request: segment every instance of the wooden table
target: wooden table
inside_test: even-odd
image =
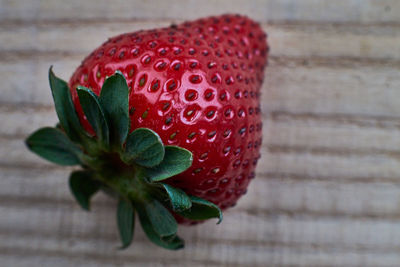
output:
[[[56,0],[52,1],[2,0],[0,6],[0,266],[202,266],[400,266],[400,0],[320,0],[294,0],[134,1],[120,0],[108,1]],[[134,245],[124,251],[117,250],[119,242],[115,224],[115,203],[101,195],[94,199],[92,213],[86,213],[79,208],[70,195],[67,183],[68,170],[49,164],[27,151],[23,143],[24,138],[37,127],[54,124],[56,120],[47,79],[47,70],[51,64],[60,76],[67,80],[82,58],[110,36],[129,31],[168,25],[173,22],[226,12],[237,12],[249,15],[260,22],[268,33],[272,51],[262,97],[264,132],[263,156],[258,168],[257,177],[238,206],[225,213],[224,224],[216,226],[214,221],[179,231],[186,240],[186,250],[174,252],[159,249],[148,242],[140,228],[136,229]]]

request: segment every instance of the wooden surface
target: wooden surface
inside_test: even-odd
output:
[[[400,266],[400,0],[319,0],[292,0],[134,1],[28,0],[24,1],[0,0],[0,267],[31,266],[327,266]],[[134,245],[122,252],[116,249],[119,244],[115,223],[115,203],[101,195],[95,197],[91,214],[82,211],[73,200],[68,190],[67,177],[70,170],[49,164],[27,151],[22,140],[37,127],[54,124],[56,120],[47,79],[47,70],[51,64],[60,76],[67,80],[82,58],[110,36],[123,32],[168,25],[173,22],[226,12],[237,12],[249,15],[261,22],[268,33],[272,51],[261,102],[264,115],[264,142],[256,179],[251,184],[248,193],[235,208],[225,213],[223,225],[208,222],[197,227],[182,227],[179,234],[186,239],[186,250],[171,252],[156,248],[145,237],[140,228],[136,228]]]

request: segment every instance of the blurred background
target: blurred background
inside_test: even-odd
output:
[[[166,1],[22,0],[0,0],[0,266],[225,266],[399,266],[400,256],[400,0],[319,0],[234,0],[194,1],[176,0]],[[25,149],[23,139],[37,127],[55,125],[56,119],[47,78],[48,67],[53,64],[56,74],[67,80],[85,56],[109,37],[121,33],[168,25],[209,15],[216,15],[230,12],[244,14],[260,22],[269,36],[271,52],[262,93],[262,104],[264,123],[264,141],[256,178],[237,206],[226,212],[222,226],[210,221],[197,227],[181,227],[180,234],[186,241],[186,249],[174,252],[158,249],[146,239],[140,227],[136,227],[134,243],[128,250],[118,251],[119,242],[115,222],[115,203],[100,194],[94,198],[91,214],[82,211],[70,195],[67,182],[70,170],[47,163]]]

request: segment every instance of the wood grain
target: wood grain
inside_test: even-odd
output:
[[[375,219],[391,219],[396,220],[400,219],[400,190],[399,185],[382,181],[378,181],[366,183],[353,181],[339,183],[333,179],[301,179],[292,176],[280,174],[266,174],[258,173],[257,178],[252,184],[248,194],[239,203],[236,211],[261,214],[271,214],[278,213],[290,215],[297,215],[306,214],[312,216],[328,216],[340,218],[345,216],[356,219],[364,218]],[[31,170],[31,176],[24,177],[27,171],[3,167],[0,184],[0,199],[2,203],[23,206],[29,203],[35,203],[35,206],[46,207],[50,205],[73,205],[77,207],[68,189],[67,183],[69,171],[61,168],[44,171],[40,168]],[[96,199],[97,206],[108,205],[105,198]],[[348,202],[356,195],[359,202]],[[264,201],[256,201],[262,199]]]
[[[259,266],[398,266],[400,261],[400,75],[400,2],[395,0],[376,0],[300,1],[290,0],[154,1],[109,1],[13,0],[0,0],[0,123],[0,262],[0,266]],[[56,119],[47,79],[48,67],[52,65],[59,76],[67,80],[85,55],[109,37],[120,33],[163,26],[202,16],[230,12],[246,14],[259,21],[268,34],[272,51],[262,90],[263,128],[262,158],[257,169],[257,177],[251,184],[247,193],[234,209],[227,211],[222,226],[211,222],[194,227],[183,227],[179,232],[187,241],[185,250],[174,252],[157,249],[147,240],[139,227],[135,230],[135,243],[126,251],[117,251],[119,243],[115,223],[115,202],[100,194],[94,199],[91,213],[83,212],[73,200],[68,188],[68,175],[72,168],[59,168],[28,152],[23,142],[24,138],[38,127],[55,125]]]
[[[274,57],[299,57],[303,58],[316,57],[348,57],[380,60],[385,59],[400,60],[400,49],[397,45],[400,41],[400,35],[397,25],[359,25],[305,24],[273,24],[263,23],[263,28],[269,35],[268,39],[271,45]],[[141,29],[151,29],[157,27],[165,27],[170,25],[171,21],[162,20],[157,22],[149,21],[103,22],[88,22],[84,24],[74,21],[61,22],[54,25],[50,23],[34,22],[26,25],[4,23],[0,28],[0,39],[8,40],[1,45],[3,51],[15,52],[28,51],[50,54],[55,53],[79,54],[81,58],[105,41],[108,37]],[[20,36],[24,36],[26,42],[21,42]],[[36,56],[32,52],[29,56]]]
[[[78,19],[89,20],[93,19],[102,20],[137,19],[143,20],[176,19],[187,19],[224,13],[235,13],[246,14],[260,21],[302,21],[325,22],[386,23],[398,23],[400,4],[395,0],[366,0],[362,1],[352,0],[337,0],[333,2],[329,0],[316,1],[312,0],[295,1],[291,0],[255,0],[251,1],[241,0],[209,0],[199,3],[193,1],[173,0],[167,2],[154,0],[142,1],[133,1],[115,0],[111,6],[107,0],[100,0],[95,3],[88,1],[82,2],[78,0],[72,0],[67,2],[60,0],[33,0],[28,2],[23,0],[4,0],[0,2],[2,9],[0,15],[4,19],[28,21],[35,20],[71,20]]]

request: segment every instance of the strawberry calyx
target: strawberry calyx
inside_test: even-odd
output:
[[[164,248],[175,250],[184,247],[184,242],[177,234],[177,223],[172,213],[174,213],[192,220],[204,220],[217,217],[220,224],[222,218],[222,213],[218,206],[207,200],[188,195],[182,190],[165,183],[167,179],[185,171],[191,166],[193,158],[191,152],[183,148],[175,146],[165,146],[157,133],[147,128],[140,128],[130,131],[128,86],[124,76],[119,71],[106,79],[98,96],[89,88],[79,86],[76,88],[81,106],[95,134],[91,135],[84,130],[78,118],[67,83],[54,75],[52,68],[49,69],[49,79],[59,123],[56,128],[48,127],[39,129],[27,138],[26,144],[30,150],[43,158],[60,165],[81,165],[83,169],[74,171],[70,176],[69,183],[72,194],[83,209],[90,210],[90,198],[100,190],[118,199],[117,221],[123,249],[132,243],[136,212],[144,231],[152,242]]]

